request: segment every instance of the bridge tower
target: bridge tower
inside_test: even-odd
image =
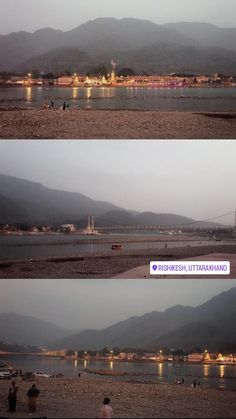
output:
[[[92,216],[90,216],[90,225],[91,231],[94,231],[95,229],[94,221],[94,217]]]
[[[89,233],[93,233],[95,231],[95,227],[94,218],[93,216],[88,216],[88,219],[87,230]]]
[[[111,63],[112,67],[111,78],[111,82],[114,83],[115,83],[116,79],[116,68],[117,64],[112,58]]]

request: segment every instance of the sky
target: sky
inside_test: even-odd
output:
[[[235,210],[236,204],[235,189],[236,167],[235,163],[236,147],[236,141],[211,141],[203,140],[189,141],[123,140],[119,141],[107,140],[52,141],[2,140],[0,144],[0,173],[39,182],[51,188],[81,193],[95,200],[107,201],[125,209],[143,212],[148,211],[159,213],[173,213],[193,218],[197,220],[202,220],[230,212]],[[215,220],[224,224],[234,225],[234,214]]]
[[[44,27],[51,27],[55,29],[69,30],[97,17],[113,17],[117,18],[130,17],[149,20],[159,24],[180,21],[194,21],[211,23],[223,27],[235,27],[236,5],[235,0],[192,0],[148,0],[142,1],[138,0],[119,0],[118,2],[113,0],[69,0],[65,1],[51,0],[0,0],[0,33],[5,34],[21,30],[25,30],[31,32]]]
[[[114,280],[87,279],[83,280],[35,279],[0,279],[0,313],[14,312],[23,315],[30,315],[66,328],[77,330],[91,328],[100,329],[111,325],[135,315],[141,315],[155,311],[162,311],[178,304],[192,306],[203,304],[213,297],[236,286],[236,280],[215,280],[211,279],[185,280]]]

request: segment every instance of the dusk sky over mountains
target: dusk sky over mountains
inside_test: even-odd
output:
[[[143,211],[152,211],[158,213],[173,213],[190,217],[196,220],[202,220],[235,210],[234,184],[236,171],[235,166],[235,141],[219,141],[215,143],[208,141],[193,141],[188,143],[180,141],[127,141],[123,142],[109,141],[81,141],[76,143],[71,141],[57,143],[41,141],[29,142],[14,142],[1,141],[0,148],[0,160],[1,174],[22,178],[41,183],[50,188],[81,193],[95,200],[106,201],[128,210]],[[213,221],[225,224],[234,224],[234,215]]]
[[[118,321],[124,320],[131,316],[138,315],[153,311],[161,311],[178,304],[189,306],[196,306],[204,303],[213,297],[236,286],[236,280],[214,280],[210,279],[198,280],[181,279],[173,280],[102,280],[98,279],[82,280],[47,280],[37,279],[15,280],[1,279],[0,284],[0,300],[1,312],[13,312],[23,315],[30,315],[56,324],[69,329],[98,328],[106,327]]]
[[[161,24],[180,21],[199,22],[205,22],[214,24],[223,27],[235,27],[235,0],[215,0],[214,3],[210,0],[198,0],[198,2],[186,0],[149,0],[144,2],[132,0],[129,1],[121,0],[117,2],[106,0],[102,0],[98,2],[94,0],[69,0],[60,3],[56,0],[42,0],[39,2],[36,0],[0,0],[1,9],[0,24],[1,34],[6,34],[12,32],[23,30],[32,32],[43,27],[50,27],[63,30],[68,30],[92,19],[99,17],[114,17],[118,18],[131,17],[150,20],[156,23]]]

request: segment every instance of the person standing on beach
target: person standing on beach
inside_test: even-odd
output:
[[[99,418],[112,418],[112,415],[113,411],[111,407],[109,406],[110,400],[107,396],[105,399],[104,397],[103,405],[100,411]]]
[[[8,397],[8,402],[9,406],[8,411],[11,412],[15,412],[16,410],[17,395],[18,387],[15,383],[15,381],[12,381],[11,387],[9,388]]]
[[[37,389],[35,384],[34,383],[30,389],[29,389],[27,393],[28,399],[28,408],[29,414],[36,412],[37,400],[38,397],[40,393],[41,392]]]

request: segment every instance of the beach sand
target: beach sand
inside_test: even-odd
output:
[[[142,383],[115,382],[108,379],[96,380],[83,373],[80,378],[70,379],[58,378],[38,379],[36,383],[40,391],[38,401],[37,412],[30,417],[63,418],[67,417],[74,418],[94,418],[98,417],[104,396],[110,398],[114,418],[236,418],[236,392],[204,388],[194,388],[189,386],[181,385]],[[7,397],[10,381],[0,381],[0,417],[18,418],[27,417],[27,398],[26,394],[32,382],[19,382],[17,409],[16,413],[12,414],[7,413]]]
[[[122,273],[120,277],[125,278],[132,277],[126,272],[136,268],[141,267],[141,272],[143,272],[143,267],[155,260],[175,260],[198,257],[202,260],[202,255],[206,255],[208,261],[211,254],[219,253],[222,260],[229,256],[235,268],[236,248],[236,244],[224,245],[204,245],[193,247],[164,248],[165,244],[163,242],[163,248],[155,249],[124,251],[118,251],[113,254],[98,254],[73,257],[49,258],[45,259],[13,260],[0,261],[0,278],[40,278],[44,279],[53,278],[80,278],[84,279],[89,278],[116,278]],[[230,277],[236,278],[235,270],[233,270]],[[226,276],[216,276],[223,279]],[[139,278],[139,269],[136,274]],[[137,278],[132,274],[133,279]]]
[[[236,135],[236,113],[205,113],[179,112],[168,112],[124,110],[81,110],[71,109],[67,111],[47,109],[12,109],[12,110],[0,108],[0,138],[5,139],[234,139]]]
[[[230,261],[230,275],[224,276],[230,279],[236,279],[236,254],[222,253],[211,253],[206,255],[188,258],[182,260],[191,261],[220,261],[218,262],[226,261]],[[130,279],[135,278],[139,279],[143,278],[147,279],[164,278],[173,279],[177,277],[173,275],[164,276],[156,275],[150,275],[150,264],[134,268],[119,275],[115,276],[116,279]],[[197,278],[206,277],[206,275],[178,275],[177,278],[181,279],[182,277],[187,279],[192,278],[192,279]],[[223,276],[215,275],[210,275],[209,278],[214,279],[220,278]]]

